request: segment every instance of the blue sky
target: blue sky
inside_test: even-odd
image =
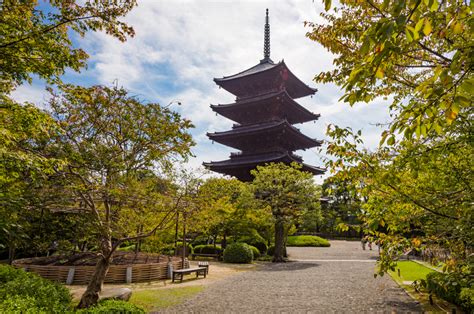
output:
[[[125,19],[135,30],[136,36],[123,43],[102,33],[88,33],[85,38],[73,38],[75,44],[84,49],[90,56],[88,67],[79,73],[67,71],[63,81],[87,86],[97,84],[113,85],[115,81],[146,102],[156,102],[165,105],[173,101],[180,101],[182,105],[171,105],[197,126],[192,132],[197,145],[192,149],[195,156],[184,166],[198,169],[203,161],[226,159],[232,150],[217,143],[213,144],[206,136],[206,132],[229,130],[233,122],[212,113],[209,104],[229,103],[234,101],[234,97],[213,83],[213,78],[231,75],[257,64],[263,55],[263,34],[265,9],[269,7],[271,31],[271,57],[275,62],[284,59],[290,70],[307,84],[318,89],[316,95],[297,100],[305,107],[322,116],[317,122],[297,125],[305,134],[318,139],[325,139],[325,131],[328,124],[335,124],[363,130],[365,145],[369,148],[376,148],[382,130],[374,124],[389,121],[388,101],[378,100],[368,104],[357,104],[353,107],[337,101],[344,94],[333,84],[315,84],[312,80],[317,73],[333,69],[332,61],[333,56],[318,44],[306,38],[305,33],[309,30],[302,25],[304,21],[322,21],[318,14],[324,10],[320,0],[303,0],[275,1],[256,0],[252,1],[208,0],[193,1],[175,0],[143,0]],[[47,98],[42,81],[35,80],[32,85],[26,84],[19,87],[12,96],[20,101],[30,101],[43,108]],[[322,167],[321,154],[315,149],[296,152],[302,155],[307,163]],[[320,176],[316,181],[323,181]]]

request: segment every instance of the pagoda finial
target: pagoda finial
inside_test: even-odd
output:
[[[270,34],[269,15],[269,11],[267,7],[266,11],[266,15],[264,31],[264,59],[261,61],[266,61],[270,60]]]

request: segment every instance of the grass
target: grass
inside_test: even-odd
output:
[[[316,236],[306,235],[301,235],[299,236],[289,236],[287,242],[287,246],[292,247],[329,247],[330,245],[329,241],[320,237]]]
[[[390,271],[390,274],[394,280],[398,282],[399,284],[403,284],[403,281],[414,281],[423,279],[426,279],[426,275],[434,271],[433,270],[418,263],[411,261],[399,261],[395,271]],[[400,271],[400,278],[398,275],[398,268]]]
[[[418,290],[411,284],[404,284],[404,282],[412,282],[418,280],[425,280],[427,275],[428,274],[435,271],[427,267],[413,261],[399,261],[394,271],[389,271],[389,273],[394,280],[413,298],[420,302],[423,308],[424,312],[435,313],[444,313],[449,312],[455,307],[457,311],[461,311],[459,308],[435,296],[433,296],[434,305],[431,305],[429,299],[429,294],[424,289]],[[398,268],[400,271],[400,276],[398,276]]]
[[[190,286],[188,287],[184,287],[165,289],[144,290],[134,291],[131,297],[130,302],[134,304],[142,307],[148,312],[154,312],[164,308],[180,304],[181,303],[203,290],[205,288],[202,286]]]

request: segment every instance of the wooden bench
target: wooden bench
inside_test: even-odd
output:
[[[173,270],[172,277],[172,282],[175,282],[176,277],[179,277],[181,283],[183,280],[184,275],[189,274],[196,273],[196,278],[198,278],[200,274],[201,275],[205,278],[206,278],[207,272],[207,268],[203,267],[198,267],[194,268],[190,268],[175,270]]]
[[[192,260],[195,260],[196,257],[209,257],[214,258],[218,260],[220,259],[220,254],[210,254],[198,253],[194,253],[190,255],[192,255]]]

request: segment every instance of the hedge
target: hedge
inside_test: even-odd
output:
[[[247,244],[243,243],[235,243],[228,245],[224,251],[223,256],[225,262],[230,263],[251,263],[253,259],[253,255],[252,250]]]
[[[222,248],[218,246],[214,247],[214,245],[210,244],[212,245],[198,245],[194,247],[194,253],[199,254],[221,254],[222,252]]]
[[[7,265],[0,265],[0,313],[66,313],[71,311],[70,303],[72,299],[69,290],[65,287],[61,285],[42,278],[33,273],[28,273],[22,270],[16,269]]]
[[[260,257],[261,255],[261,254],[258,248],[254,246],[250,245],[248,245],[250,249],[251,249],[253,254],[253,258],[254,260]]]
[[[109,300],[100,301],[96,306],[78,311],[75,313],[86,314],[107,314],[111,313],[130,314],[143,314],[147,312],[144,309],[138,306],[131,303],[125,301],[109,299]]]
[[[441,298],[452,303],[459,305],[470,314],[474,309],[474,279],[468,274],[462,274],[454,272],[452,273],[444,273],[434,272],[427,275],[426,280],[426,284],[427,290]]]
[[[329,247],[330,245],[329,241],[320,237],[316,236],[308,235],[301,235],[299,236],[289,236],[287,242],[287,246],[302,247]]]

